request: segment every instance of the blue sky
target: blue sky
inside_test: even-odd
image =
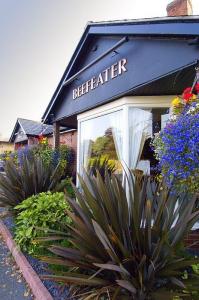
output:
[[[0,121],[0,139],[8,139],[18,116],[39,121],[56,87],[88,21],[98,21],[120,19],[130,19],[147,17],[166,16],[166,5],[171,1],[165,0],[101,0],[99,1],[87,0],[0,0],[0,107],[1,114]],[[192,0],[194,15],[199,15],[199,0]]]

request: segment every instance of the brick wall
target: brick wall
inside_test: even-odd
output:
[[[189,234],[185,240],[185,244],[191,249],[195,250],[199,250],[199,229],[195,230],[194,230],[190,233]],[[193,245],[194,244],[196,245]]]
[[[167,9],[167,15],[171,17],[174,16],[183,16],[192,15],[193,13],[191,0],[175,0],[168,4]]]
[[[73,148],[76,153],[77,151],[77,132],[75,129],[74,131],[70,131],[62,133],[60,133],[60,144],[64,144],[69,146],[69,147]],[[52,146],[53,146],[53,136],[46,137],[48,138],[48,144]]]
[[[28,145],[37,145],[39,142],[38,137],[30,137],[29,135],[28,140]]]

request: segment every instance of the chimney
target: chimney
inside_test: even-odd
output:
[[[191,0],[175,0],[173,1],[167,5],[167,14],[169,17],[178,16],[185,16],[192,15],[193,13],[192,4]]]

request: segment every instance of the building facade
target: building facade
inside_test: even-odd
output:
[[[150,147],[150,141],[154,134],[164,128],[168,118],[171,99],[176,95],[182,93],[183,89],[193,83],[199,58],[199,18],[191,16],[180,16],[150,19],[92,23],[88,24],[85,31],[43,116],[43,123],[54,125],[57,146],[61,140],[59,127],[64,126],[77,131],[77,170],[80,174],[83,168],[87,168],[91,161],[100,156],[106,156],[113,160],[117,168],[117,173],[121,172],[121,161],[125,162],[131,169],[138,169],[147,174],[153,174],[156,166],[153,154]],[[186,1],[173,1],[180,5]]]
[[[18,118],[15,124],[14,128],[10,137],[9,141],[14,144],[14,150],[16,150],[22,147],[34,145],[39,143],[39,138],[41,135],[45,136],[52,135],[53,133],[53,126],[51,125],[43,124],[40,122],[35,121],[21,118]]]

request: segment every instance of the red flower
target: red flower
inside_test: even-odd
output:
[[[187,87],[183,92],[182,96],[185,101],[186,102],[187,102],[193,97],[192,88],[191,87]]]
[[[192,87],[187,87],[183,92],[183,94],[191,93],[192,89]]]
[[[43,138],[44,138],[42,134],[41,133],[38,137],[39,141],[43,140]]]
[[[196,83],[195,86],[195,90],[198,94],[199,92],[199,83]]]

